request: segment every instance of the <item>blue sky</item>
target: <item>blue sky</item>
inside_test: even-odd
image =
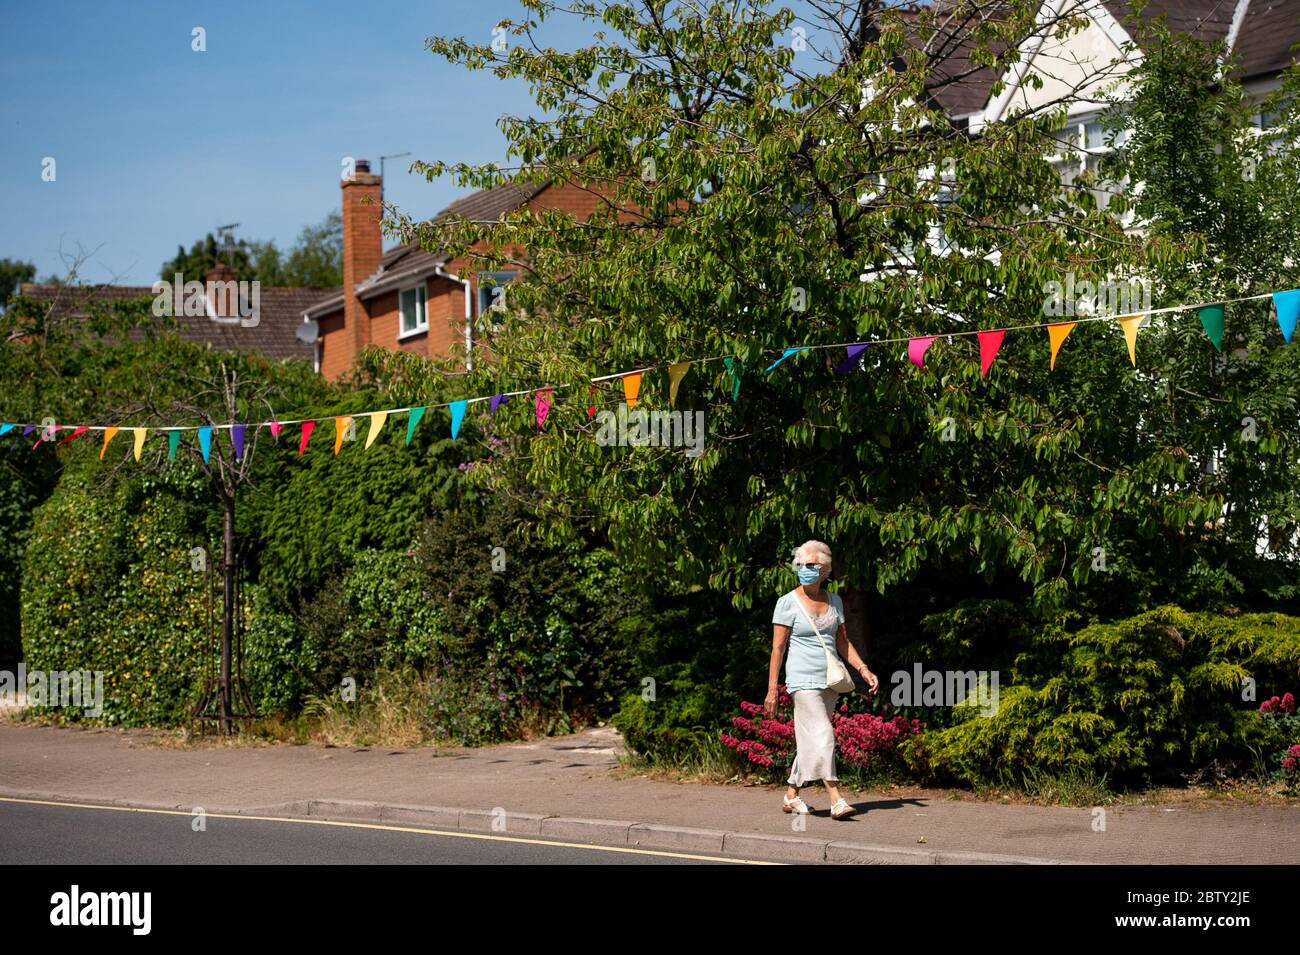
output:
[[[488,43],[500,18],[521,15],[515,0],[429,0],[390,3],[287,0],[211,2],[46,2],[4,5],[0,26],[0,256],[36,262],[39,277],[64,270],[58,250],[99,249],[82,270],[84,281],[150,285],[164,260],[221,224],[239,222],[236,236],[290,246],[303,225],[317,222],[338,205],[341,157],[369,158],[377,172],[379,155],[411,151],[413,156],[387,162],[386,197],[412,216],[430,216],[463,192],[447,179],[430,184],[405,172],[411,159],[483,162],[504,158],[504,140],[495,122],[502,113],[534,113],[526,86],[455,67],[424,49],[424,37],[437,34]],[[572,26],[556,26],[544,33],[550,44],[569,49],[588,39]],[[205,28],[207,52],[191,51],[191,30]],[[56,159],[57,181],[41,181],[42,160]]]

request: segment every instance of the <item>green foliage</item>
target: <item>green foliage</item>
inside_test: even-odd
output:
[[[517,727],[529,719],[541,722],[534,728],[545,732],[568,731],[575,721],[592,721],[613,707],[629,678],[628,624],[645,606],[641,582],[627,573],[598,541],[571,542],[559,547],[547,546],[528,533],[535,522],[530,504],[537,492],[528,497],[490,497],[437,516],[425,528],[414,551],[422,589],[437,610],[443,636],[434,665],[442,679],[485,683],[494,687]]]
[[[22,283],[33,281],[36,275],[36,267],[33,263],[4,258],[0,262],[0,311],[4,310],[12,297],[16,295]]]
[[[342,223],[340,211],[334,210],[319,223],[303,227],[295,243],[284,255],[272,240],[260,241],[236,240],[230,248],[222,248],[211,233],[194,243],[188,251],[179,245],[176,256],[162,265],[159,275],[164,281],[173,282],[176,273],[181,273],[186,281],[204,281],[207,272],[219,263],[231,266],[240,280],[257,281],[267,287],[282,286],[326,288],[340,285],[342,281]]]
[[[104,708],[101,720],[109,725],[169,725],[184,722],[198,694],[205,612],[203,577],[190,569],[190,550],[195,544],[202,492],[193,475],[179,472],[162,479],[143,477],[120,486],[112,494],[96,494],[82,479],[70,478],[37,511],[24,562],[22,589],[23,644],[27,669],[103,671]],[[81,710],[63,711],[71,719],[81,719]]]
[[[974,704],[954,707],[956,725],[929,733],[904,748],[914,769],[931,778],[969,783],[1021,784],[1032,772],[1095,774],[1126,784],[1170,781],[1178,771],[1220,760],[1251,771],[1270,742],[1270,730],[1255,708],[1242,706],[1242,687],[1249,676],[1262,686],[1276,685],[1300,667],[1300,620],[1278,614],[1248,614],[1235,617],[1186,612],[1174,606],[1164,606],[1115,623],[1095,623],[1073,632],[1060,627],[1047,630],[1013,664],[1010,685],[1000,686],[997,712],[983,717]]]
[[[753,696],[760,686],[764,688],[771,648],[770,608],[739,613],[716,593],[703,590],[676,597],[657,597],[654,608],[627,620],[623,629],[631,657],[629,690],[622,695],[618,711],[612,719],[629,747],[651,762],[676,763],[716,741],[719,727],[726,725],[738,699]]]
[[[465,393],[491,393],[547,381],[565,384],[546,427],[525,448],[490,465],[504,486],[521,479],[549,488],[547,516],[562,536],[571,522],[593,521],[628,563],[722,592],[746,608],[784,584],[781,560],[792,544],[810,537],[830,541],[847,585],[879,593],[902,614],[908,596],[940,579],[953,591],[1012,601],[1037,620],[1071,609],[1113,619],[1174,599],[1201,608],[1295,609],[1294,495],[1300,431],[1292,408],[1300,365],[1258,305],[1239,316],[1276,372],[1227,389],[1204,378],[1211,350],[1194,314],[1172,313],[1142,335],[1136,372],[1115,324],[1080,324],[1051,371],[1046,334],[1010,333],[988,377],[981,376],[975,338],[938,339],[919,370],[906,361],[903,337],[1022,326],[1043,315],[1051,283],[1147,274],[1159,258],[1174,273],[1197,254],[1124,231],[1121,201],[1108,211],[1066,189],[1045,154],[1063,115],[1012,115],[970,137],[925,95],[956,68],[915,52],[896,60],[904,25],[890,10],[864,36],[825,37],[837,60],[797,59],[789,41],[791,11],[757,0],[676,8],[673,18],[600,1],[581,14],[606,33],[574,52],[513,47],[507,57],[464,39],[433,38],[430,49],[455,64],[529,82],[549,121],[502,120],[520,180],[612,184],[614,203],[583,218],[527,207],[492,225],[441,223],[427,243],[469,254],[476,240],[492,247],[478,260],[489,269],[516,247],[528,250],[529,276],[512,287],[509,331],[490,340],[494,362],[476,368]],[[588,375],[694,358],[676,408],[704,411],[707,437],[698,458],[676,449],[601,446],[586,413]],[[1000,64],[1033,29],[1041,3],[1016,0],[975,30],[976,61]],[[831,373],[844,352],[812,349],[763,372],[788,345],[884,340],[852,375]],[[508,180],[504,167],[428,162],[416,167],[476,187]],[[647,371],[637,408],[667,410],[667,374]],[[1206,449],[1225,445],[1242,480],[1225,479],[1203,467]],[[1265,515],[1280,559],[1259,560],[1253,545]],[[1245,414],[1267,421],[1259,443],[1238,440]],[[942,14],[922,7],[914,28],[924,36]],[[608,409],[621,400],[614,381],[593,400]],[[742,386],[736,399],[722,357],[736,360]],[[552,5],[527,0],[530,16],[545,22]],[[925,241],[940,226],[949,244],[940,252]],[[934,170],[952,170],[946,190]]]

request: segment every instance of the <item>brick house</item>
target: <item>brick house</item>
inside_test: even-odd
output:
[[[462,355],[468,369],[473,367],[475,326],[482,320],[490,320],[489,313],[517,272],[480,273],[468,259],[430,253],[411,242],[383,252],[380,227],[382,182],[365,160],[357,160],[354,173],[342,180],[343,288],[302,310],[302,322],[316,327],[315,368],[332,381],[347,371],[363,348],[373,345],[435,357]],[[458,217],[488,223],[521,206],[556,210],[583,220],[604,204],[604,193],[581,184],[547,182],[540,185],[505,185],[460,198],[434,217],[434,222]]]
[[[205,344],[216,350],[258,354],[275,361],[290,359],[313,360],[313,345],[300,337],[302,310],[331,294],[331,290],[293,287],[262,287],[259,294],[259,313],[256,325],[240,322],[236,304],[212,295],[205,296],[203,314],[187,315],[183,311],[175,315],[178,336],[183,340]],[[52,321],[83,321],[89,316],[92,305],[110,306],[139,299],[155,300],[157,295],[152,286],[80,285],[61,286],[23,283],[20,288],[21,296],[44,305]],[[227,282],[235,278],[233,271],[220,266],[208,273],[204,281]],[[127,338],[138,341],[144,339],[144,331],[132,328]]]

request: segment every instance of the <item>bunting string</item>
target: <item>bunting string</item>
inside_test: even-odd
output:
[[[1136,365],[1136,340],[1142,317],[1199,310],[1205,332],[1216,349],[1221,349],[1223,305],[1271,299],[1275,302],[1277,321],[1289,345],[1300,315],[1300,288],[1212,301],[1094,316],[1073,316],[1062,320],[986,329],[962,329],[922,336],[908,336],[784,347],[764,371],[766,375],[801,352],[829,349],[846,349],[846,358],[833,369],[839,374],[851,373],[868,347],[906,343],[909,362],[922,369],[927,348],[939,338],[979,337],[981,375],[987,375],[1006,332],[1046,328],[1051,344],[1051,369],[1063,342],[1076,325],[1091,322],[1118,322],[1122,329],[1131,362]],[[174,458],[178,432],[197,431],[204,460],[209,458],[212,432],[228,430],[237,458],[243,455],[247,428],[268,427],[276,438],[287,425],[303,425],[299,454],[303,454],[315,424],[333,418],[335,425],[334,454],[338,453],[345,434],[357,419],[369,418],[369,431],[364,445],[370,448],[389,415],[408,413],[407,445],[424,413],[431,408],[450,408],[452,420],[451,435],[456,439],[468,405],[490,401],[493,414],[510,397],[534,395],[536,426],[544,427],[555,392],[572,386],[567,384],[547,385],[424,405],[294,419],[278,418],[267,422],[197,425],[56,425],[38,437],[35,447],[53,439],[59,431],[70,430],[57,444],[64,444],[90,430],[104,433],[100,459],[115,435],[124,430],[132,434],[134,456],[138,461],[147,431],[168,432],[169,456]],[[724,362],[732,401],[738,400],[743,369],[734,355],[720,355],[641,367],[588,378],[590,400],[600,383],[621,380],[628,409],[636,407],[643,373],[667,368],[670,382],[670,404],[675,405],[679,386],[692,365]],[[44,427],[33,423],[0,422],[0,436],[18,427],[24,436]],[[587,409],[591,418],[594,404]]]

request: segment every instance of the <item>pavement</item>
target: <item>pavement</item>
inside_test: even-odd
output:
[[[1201,802],[1168,806],[1065,808],[982,802],[938,790],[841,791],[860,813],[844,821],[829,818],[830,799],[816,783],[800,791],[814,813],[802,819],[780,812],[783,786],[676,782],[633,774],[618,764],[623,740],[613,727],[594,727],[572,735],[479,748],[445,747],[402,748],[279,744],[232,746],[214,742],[177,745],[172,737],[147,730],[4,723],[0,725],[0,797],[156,809],[373,822],[608,845],[738,854],[792,862],[921,864],[1294,864],[1300,861],[1300,805],[1248,805]]]

